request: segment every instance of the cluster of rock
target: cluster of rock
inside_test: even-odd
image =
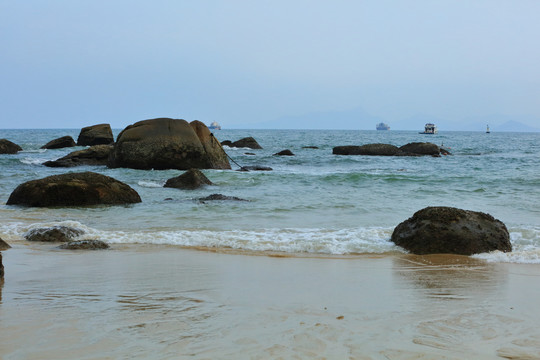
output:
[[[53,226],[53,227],[33,229],[24,234],[25,239],[29,241],[42,242],[63,243],[59,247],[60,249],[79,250],[77,249],[88,250],[93,250],[108,249],[110,245],[100,240],[74,240],[79,236],[84,234],[85,230],[64,226]]]
[[[230,141],[231,140],[226,140],[221,143],[223,146],[227,146],[233,148],[242,148],[259,149],[263,149],[253,137],[246,137],[241,139],[234,142]]]
[[[433,143],[421,142],[414,142],[398,147],[394,145],[378,143],[361,145],[359,146],[353,145],[333,147],[333,154],[338,155],[356,155],[379,156],[433,156],[438,157],[442,155],[449,155],[450,153],[445,149]]]

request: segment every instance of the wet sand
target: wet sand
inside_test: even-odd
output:
[[[491,359],[495,358],[540,359],[540,265],[494,264],[466,257],[393,255],[327,258],[256,256],[192,250],[169,246],[128,245],[105,251],[78,251],[56,250],[53,245],[39,245],[20,242],[4,253],[5,280],[0,291],[0,359],[279,359]]]

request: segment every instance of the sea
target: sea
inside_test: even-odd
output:
[[[0,155],[0,236],[7,241],[24,241],[24,233],[35,228],[64,225],[84,229],[81,239],[99,239],[111,244],[148,244],[254,253],[282,253],[292,256],[344,256],[364,254],[401,254],[406,252],[389,241],[394,228],[419,210],[429,206],[448,206],[488,213],[503,222],[509,231],[513,248],[511,253],[496,252],[474,255],[489,262],[540,263],[540,133],[482,132],[444,132],[428,135],[413,131],[307,130],[272,130],[226,129],[213,132],[218,140],[237,140],[251,135],[263,148],[259,150],[223,147],[231,159],[231,170],[202,170],[214,184],[195,190],[182,190],[162,187],[166,181],[183,173],[179,170],[158,170],[110,169],[104,166],[84,166],[73,168],[50,168],[42,165],[44,161],[57,159],[83,147],[46,150],[40,148],[49,141],[68,134],[77,140],[80,129],[0,129],[0,136],[20,145],[24,150],[14,155]],[[92,170],[128,184],[140,194],[142,202],[135,205],[37,208],[5,205],[9,196],[19,184],[51,175]],[[411,142],[432,142],[449,150],[452,155],[437,157],[340,156],[331,154],[334,146],[385,143],[400,146]],[[213,193],[244,199],[248,201],[219,200],[215,201],[199,200]],[[237,171],[240,166],[270,166],[271,171]],[[278,151],[290,149],[295,156],[274,156]],[[115,136],[122,130],[113,129]]]

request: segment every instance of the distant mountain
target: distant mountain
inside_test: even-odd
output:
[[[520,122],[511,120],[504,123],[493,128],[492,127],[492,131],[497,131],[502,132],[506,131],[511,132],[540,132],[540,128],[536,128],[522,123]]]

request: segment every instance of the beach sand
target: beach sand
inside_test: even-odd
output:
[[[337,258],[274,256],[263,256],[185,249],[171,246],[117,245],[107,251],[79,251],[57,250],[54,245],[17,242],[3,256],[5,279],[0,289],[0,359],[11,359],[402,359],[540,359],[540,265],[496,264],[462,256],[363,255]]]

